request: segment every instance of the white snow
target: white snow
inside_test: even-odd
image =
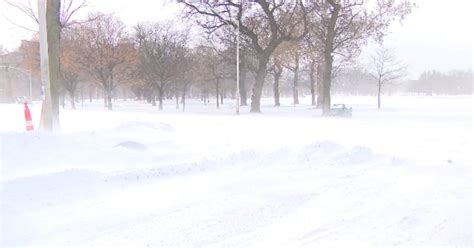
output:
[[[229,100],[217,111],[212,102],[206,107],[197,101],[190,102],[185,113],[175,109],[173,102],[167,102],[163,112],[141,102],[116,102],[114,111],[104,110],[100,101],[78,106],[77,110],[61,109],[61,132],[55,135],[39,132],[25,133],[22,105],[0,105],[1,225],[1,247],[393,247],[438,247],[473,247],[472,218],[472,96],[448,97],[389,96],[382,99],[383,108],[377,111],[374,97],[335,97],[333,103],[344,103],[354,109],[352,118],[324,118],[304,98],[301,105],[293,106],[290,99],[283,99],[283,107],[273,108],[271,99],[264,99],[262,114],[249,114],[248,107],[243,108],[241,116],[235,116],[233,102]],[[40,103],[31,107],[36,129],[39,121]]]

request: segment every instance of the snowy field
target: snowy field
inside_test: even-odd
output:
[[[377,110],[375,97],[335,97],[333,103],[343,102],[354,108],[353,118],[324,118],[303,99],[301,105],[293,106],[290,99],[284,99],[282,108],[273,108],[269,98],[263,102],[262,114],[249,114],[248,108],[243,108],[240,116],[234,116],[234,101],[227,100],[220,110],[216,110],[213,101],[207,107],[197,101],[190,102],[185,113],[175,109],[171,101],[166,103],[164,112],[140,102],[115,102],[115,111],[104,110],[100,102],[79,104],[77,110],[61,110],[61,132],[55,135],[39,132],[25,133],[22,105],[0,105],[1,223],[1,247],[416,247],[473,247],[472,204],[472,114],[473,96],[451,97],[392,97],[382,98],[383,110]],[[40,104],[36,103],[31,109],[36,129],[39,121]]]

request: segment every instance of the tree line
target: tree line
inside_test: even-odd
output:
[[[132,92],[135,98],[147,100],[162,109],[164,99],[174,97],[177,105],[185,106],[186,97],[199,95],[204,102],[209,102],[209,95],[215,95],[217,108],[225,95],[235,97],[236,63],[236,43],[239,38],[239,92],[242,106],[250,103],[251,112],[260,112],[260,102],[266,82],[271,81],[275,106],[279,106],[282,75],[292,74],[291,93],[295,104],[299,103],[299,89],[303,78],[308,78],[312,104],[322,109],[324,114],[329,114],[331,103],[331,87],[338,68],[353,61],[360,54],[362,47],[372,40],[382,42],[391,22],[404,19],[416,5],[408,1],[382,0],[371,3],[360,0],[305,0],[203,1],[181,0],[182,14],[177,20],[164,22],[147,22],[128,27],[118,17],[101,13],[92,13],[85,21],[72,21],[71,13],[62,11],[66,17],[61,19],[60,64],[61,91],[67,93],[74,109],[78,89],[89,88],[89,98],[99,89],[103,92],[104,102],[109,109],[113,108],[113,98],[117,91]],[[33,46],[26,48],[25,62],[32,68],[38,66],[38,50]]]

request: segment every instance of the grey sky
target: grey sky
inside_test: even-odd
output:
[[[433,69],[444,71],[456,69],[467,69],[472,68],[473,59],[472,54],[473,42],[473,19],[472,15],[473,5],[472,0],[445,1],[441,0],[419,0],[415,3],[420,7],[406,19],[402,27],[396,22],[391,27],[392,32],[386,39],[386,46],[394,48],[399,59],[403,61],[408,65],[410,77],[414,77],[423,71]],[[132,1],[122,0],[90,0],[91,5],[87,11],[99,11],[115,14],[121,18],[129,25],[142,21],[150,21],[174,18],[178,10],[177,4],[164,5],[162,0],[136,0]],[[11,50],[18,46],[21,40],[29,38],[32,34],[8,22],[6,18],[26,26],[34,28],[33,24],[19,13],[6,6],[4,2],[0,0],[0,44]],[[370,53],[370,47],[364,51],[365,57]],[[37,2],[32,0],[33,4]]]

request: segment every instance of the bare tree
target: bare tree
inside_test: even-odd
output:
[[[315,0],[316,9],[311,16],[316,28],[313,29],[316,35],[323,45],[322,55],[323,61],[321,94],[323,105],[323,115],[330,114],[331,97],[330,99],[331,79],[333,74],[334,56],[336,55],[347,58],[354,57],[360,53],[360,48],[371,38],[381,41],[385,35],[391,22],[396,19],[403,20],[406,15],[409,14],[414,6],[409,0],[395,1],[397,0],[379,0],[373,8],[369,8],[367,2],[360,0]]]
[[[126,82],[130,79],[136,60],[136,51],[133,43],[125,29],[125,25],[118,19],[112,16],[106,16],[99,13],[90,15],[92,21],[81,24],[81,30],[78,35],[78,39],[81,44],[80,56],[79,60],[83,68],[87,70],[93,78],[95,78],[106,94],[104,99],[108,109],[112,111],[112,95],[117,86]]]
[[[315,106],[321,107],[321,103],[322,97],[319,97],[321,94],[321,82],[323,58],[323,49],[324,47],[319,35],[318,31],[320,31],[320,24],[318,19],[313,16],[310,16],[311,23],[310,30],[308,34],[303,40],[301,45],[301,49],[307,61],[307,66],[309,70],[310,89],[312,102],[312,105]],[[316,98],[317,93],[318,94],[318,103],[317,105]]]
[[[191,85],[194,81],[196,74],[198,74],[196,70],[197,68],[196,64],[197,58],[196,54],[191,49],[187,48],[183,48],[183,51],[178,67],[181,70],[178,73],[177,82],[178,80],[177,88],[181,93],[181,101],[183,113],[185,111],[186,105],[186,96]]]
[[[186,100],[186,96],[188,89],[192,83],[193,75],[193,70],[195,58],[192,50],[185,46],[181,46],[177,48],[176,57],[176,67],[174,70],[174,75],[171,81],[172,85],[172,89],[171,89],[174,93],[175,97],[176,109],[179,109],[181,103],[183,107],[183,113],[185,109]],[[180,100],[181,96],[181,102]]]
[[[159,109],[163,110],[163,101],[165,92],[176,77],[179,72],[178,65],[182,60],[183,52],[188,40],[186,31],[182,31],[173,29],[174,24],[170,22],[166,23],[143,23],[135,26],[136,38],[138,44],[139,56],[139,68],[142,79],[151,86],[152,92],[152,104],[156,106],[154,91],[158,91]]]
[[[75,101],[76,103],[76,93],[81,80],[81,76],[82,77],[86,76],[82,72],[81,64],[79,63],[82,55],[79,53],[81,49],[80,39],[79,41],[76,36],[79,30],[73,28],[63,33],[61,41],[61,77],[62,85],[69,95],[72,110],[76,108]]]
[[[284,47],[286,46],[280,45],[274,52],[271,59],[269,67],[269,71],[273,76],[273,87],[274,101],[274,105],[275,107],[279,107],[281,105],[280,100],[280,80],[283,72],[283,68],[284,52]]]
[[[293,104],[299,104],[298,89],[299,85],[300,64],[303,57],[301,43],[297,42],[293,42],[291,43],[287,43],[284,49],[286,52],[283,57],[283,63],[284,67],[293,72],[293,83],[292,88]]]
[[[302,39],[308,32],[308,22],[307,13],[311,11],[305,1],[300,0],[294,1],[259,1],[254,4],[260,8],[249,10],[250,6],[249,1],[244,3],[237,1],[201,1],[183,0],[187,14],[195,17],[198,24],[210,32],[213,32],[225,26],[230,26],[236,29],[239,27],[238,33],[249,39],[258,61],[257,71],[251,99],[251,112],[260,112],[260,101],[268,64],[272,54],[278,45],[286,41],[297,41]]]
[[[369,68],[370,74],[376,81],[377,85],[377,105],[379,110],[381,107],[381,99],[382,87],[392,82],[405,76],[405,71],[406,67],[400,61],[396,60],[393,50],[384,47],[380,47],[371,58],[371,67]]]
[[[82,22],[74,18],[77,13],[88,6],[88,0],[60,0],[60,13],[59,17],[60,25],[61,29],[78,24],[82,23]],[[29,18],[33,23],[36,23],[36,27],[39,23],[39,21],[36,1],[26,0],[4,0],[7,4]],[[24,29],[31,31],[37,31],[33,26],[29,27],[14,21],[9,21],[13,24]]]
[[[225,87],[225,83],[228,79],[233,78],[232,70],[229,65],[225,54],[228,54],[229,50],[225,51],[220,51],[213,47],[201,45],[198,50],[199,57],[198,61],[203,80],[211,85],[216,97],[216,108],[219,108],[221,103],[223,102],[223,92]]]
[[[235,51],[237,44],[236,33],[234,27],[230,26],[223,27],[211,33],[207,33],[207,39],[209,42],[208,46],[214,47],[218,52],[219,55],[224,59],[226,63],[236,65],[236,60]],[[248,81],[247,74],[252,72],[248,70],[256,71],[256,68],[253,68],[252,61],[256,54],[252,50],[252,45],[248,37],[240,35],[239,48],[239,83],[238,83],[240,98],[240,106],[248,106],[247,99]]]

